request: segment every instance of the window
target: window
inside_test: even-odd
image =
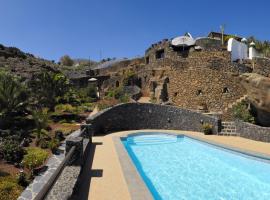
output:
[[[119,81],[116,81],[116,87],[119,87]]]
[[[197,96],[199,96],[203,94],[202,91],[203,90],[198,90],[196,93]]]
[[[147,76],[144,76],[144,82],[147,82]]]
[[[223,88],[223,93],[229,93],[229,89],[226,87]]]
[[[173,51],[177,53],[177,55],[183,57],[184,58],[188,57],[189,52],[190,48],[191,47],[178,47],[172,46]]]
[[[145,61],[147,65],[148,63],[149,65],[149,57],[150,56],[146,57]]]
[[[161,59],[165,57],[165,54],[164,49],[162,49],[157,51],[156,52],[156,59]]]

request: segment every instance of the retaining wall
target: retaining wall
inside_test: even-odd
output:
[[[236,128],[236,132],[238,133],[240,137],[243,137],[249,139],[265,142],[270,142],[270,127],[263,127],[248,123],[238,120],[236,121],[235,122]]]
[[[92,133],[97,134],[108,133],[118,131],[128,130],[151,129],[168,129],[179,130],[198,131],[202,131],[202,123],[205,122],[209,123],[213,125],[213,133],[215,134],[219,131],[220,123],[220,119],[210,116],[208,116],[188,110],[183,109],[173,106],[167,106],[154,104],[128,103],[114,106],[96,114],[97,115],[92,116],[87,119],[87,123],[92,125]]]

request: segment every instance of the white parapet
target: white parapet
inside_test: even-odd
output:
[[[228,44],[227,49],[230,53],[231,51],[231,60],[233,61],[247,59],[248,57],[248,48],[246,44],[238,41],[233,38],[231,38],[228,40]]]

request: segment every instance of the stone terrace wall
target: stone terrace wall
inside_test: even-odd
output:
[[[143,87],[149,88],[149,81],[154,79],[157,83],[164,77],[169,77],[168,90],[168,95],[170,100],[176,105],[190,109],[197,109],[202,104],[206,104],[210,111],[222,111],[229,105],[246,94],[245,89],[240,85],[239,74],[246,72],[250,72],[252,70],[247,66],[236,63],[231,63],[230,58],[230,52],[224,51],[195,51],[190,53],[187,58],[179,58],[175,60],[167,58],[158,60],[146,66],[150,66],[147,71],[139,72],[139,74],[142,78]]]
[[[153,129],[168,129],[181,130],[198,131],[202,131],[202,122],[210,123],[214,126],[213,131],[215,135],[219,130],[219,126],[220,122],[217,118],[208,116],[188,110],[182,109],[172,106],[167,106],[152,104],[126,103],[128,104],[121,104],[105,110],[101,112],[94,116],[88,118],[87,123],[92,125],[92,129],[95,134],[99,134],[125,130]]]
[[[242,137],[249,139],[265,142],[270,142],[270,127],[263,127],[255,125],[238,120],[235,122],[236,128],[236,132]]]
[[[255,64],[253,72],[254,73],[260,74],[267,77],[270,77],[270,59],[268,58],[254,58],[254,62]]]
[[[214,70],[207,68],[188,68],[180,71],[178,70],[174,70],[170,71],[168,75],[169,79],[169,85],[168,90],[169,96],[173,103],[178,106],[190,109],[198,109],[198,106],[202,104],[206,105],[210,111],[219,111],[223,110],[231,103],[232,103],[246,94],[245,90],[240,84],[239,78],[232,73],[226,72],[222,72],[222,73],[218,70]]]
[[[222,45],[221,40],[216,39],[212,38],[198,38],[200,39],[196,39],[196,43],[195,43],[196,45],[201,47],[202,48],[207,51],[212,50],[220,50],[222,49]]]

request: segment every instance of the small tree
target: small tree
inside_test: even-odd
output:
[[[35,123],[36,130],[36,134],[37,144],[38,144],[40,140],[47,136],[47,131],[43,130],[46,129],[48,125],[48,121],[49,117],[48,111],[47,109],[43,109],[41,110],[36,110],[32,112],[33,119]]]
[[[232,111],[233,109],[233,116],[238,119],[243,120],[243,121],[255,124],[255,119],[250,112],[248,108],[248,106],[247,102],[243,101],[244,102],[239,103],[234,106],[233,105]]]
[[[68,66],[73,66],[74,62],[70,57],[71,56],[65,55],[61,57],[60,60],[61,65]]]

